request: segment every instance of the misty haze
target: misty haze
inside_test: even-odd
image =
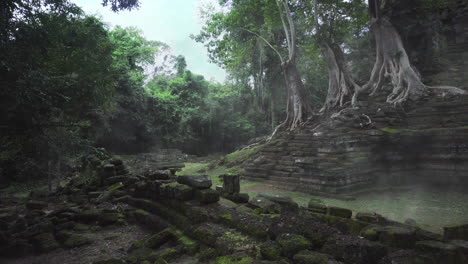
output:
[[[0,263],[10,264],[468,264],[468,0],[39,0],[2,0],[0,10]]]

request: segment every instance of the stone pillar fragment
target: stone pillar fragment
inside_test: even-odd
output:
[[[239,193],[240,191],[240,176],[238,175],[230,175],[227,174],[223,175],[223,191],[226,193],[231,193],[229,194],[235,193]]]

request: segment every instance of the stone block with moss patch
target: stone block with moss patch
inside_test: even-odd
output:
[[[371,225],[366,227],[361,230],[360,236],[361,236],[371,241],[378,241],[380,233],[381,226],[373,225]]]
[[[199,261],[204,262],[211,259],[215,258],[217,255],[217,250],[211,247],[201,247],[199,253],[195,256],[197,257]]]
[[[250,238],[234,230],[227,230],[215,241],[215,247],[221,255],[231,254],[235,252],[247,251],[252,248],[252,242]]]
[[[124,215],[123,215],[119,213],[112,213],[108,212],[110,213],[103,213],[100,217],[100,221],[99,219],[100,224],[105,225],[110,225],[119,223],[119,219],[124,218]]]
[[[326,214],[327,210],[327,206],[324,204],[322,200],[314,198],[313,198],[309,200],[308,205],[308,210],[314,213]]]
[[[193,189],[187,185],[181,184],[175,182],[173,183],[162,185],[160,187],[160,195],[165,198],[170,199],[176,199],[181,201],[185,201],[189,200],[193,198]]]
[[[281,249],[277,242],[272,241],[268,241],[260,245],[260,253],[263,259],[270,260],[277,260],[281,258]]]
[[[214,260],[209,263],[211,264],[250,264],[254,263],[254,259],[252,257],[239,255],[232,255],[230,256],[225,256],[219,257]]]
[[[190,204],[189,204],[184,207],[184,215],[192,221],[190,222],[196,223],[200,223],[204,222],[208,219],[208,215],[209,215],[207,210],[201,206],[190,206]]]
[[[176,258],[180,253],[176,248],[167,248],[159,252],[159,258],[163,259],[168,262]]]
[[[170,229],[166,229],[154,235],[153,235],[150,237],[145,241],[145,245],[146,247],[155,249],[158,248],[165,243],[174,238],[174,236]]]
[[[74,225],[73,230],[76,231],[82,232],[84,231],[88,231],[90,229],[89,225],[81,224],[82,223],[78,223]]]
[[[358,220],[369,223],[374,224],[383,224],[387,222],[385,218],[382,216],[376,213],[370,213],[358,212],[355,218]]]
[[[46,253],[55,249],[59,247],[59,245],[55,239],[52,233],[42,233],[33,237],[32,241],[35,248],[37,252],[42,253]]]
[[[285,195],[281,195],[275,194],[274,195],[262,193],[258,197],[266,198],[267,199],[275,203],[280,205],[281,209],[282,212],[287,211],[291,211],[296,212],[300,209],[299,208],[298,204],[290,197]]]
[[[96,191],[92,192],[88,192],[88,196],[91,198],[95,199],[99,197],[102,193],[101,191]]]
[[[463,224],[465,225],[455,225],[444,227],[444,231],[443,236],[444,234],[444,239],[449,240],[454,239],[458,239],[468,241],[468,224]]]
[[[118,259],[114,259],[116,258],[112,259],[97,261],[93,262],[93,264],[125,264],[126,262],[122,260]]]
[[[291,257],[295,254],[302,250],[308,249],[312,247],[312,243],[304,237],[300,235],[294,234],[285,233],[285,234],[280,235],[277,240],[277,241],[280,246],[282,254],[287,257]]]
[[[248,194],[246,193],[222,193],[222,197],[229,200],[234,202],[237,203],[248,203],[250,198]]]
[[[307,250],[303,250],[293,256],[294,263],[299,264],[337,264],[339,263],[330,256],[329,255],[313,251]]]
[[[275,203],[264,197],[258,196],[256,196],[249,201],[249,205],[254,208],[259,214],[278,213],[281,211],[281,207],[279,204]]]
[[[205,226],[200,226],[194,229],[191,233],[192,233],[192,237],[196,237],[199,241],[207,245],[214,246],[215,243],[218,237],[218,235],[214,232],[210,225],[203,225]]]
[[[351,218],[352,214],[352,211],[348,209],[344,208],[336,207],[328,207],[327,212],[330,215],[345,218]]]
[[[73,234],[71,236],[67,238],[63,244],[66,248],[71,248],[78,247],[92,243],[92,241],[91,239],[81,235]]]
[[[204,189],[202,190],[196,190],[195,195],[196,199],[201,202],[206,204],[211,203],[215,203],[219,201],[220,197],[219,193],[217,191],[210,189]]]
[[[196,189],[207,189],[211,187],[212,186],[212,182],[210,178],[206,175],[180,175],[176,178],[178,183],[187,185]]]

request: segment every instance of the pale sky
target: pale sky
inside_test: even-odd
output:
[[[167,44],[171,47],[173,55],[184,55],[188,65],[188,69],[195,73],[204,75],[206,80],[214,79],[220,82],[224,82],[226,74],[225,71],[216,65],[208,62],[208,56],[205,47],[200,43],[196,42],[190,38],[190,34],[196,34],[201,30],[202,22],[199,16],[199,8],[205,2],[217,2],[217,0],[140,0],[140,8],[130,11],[121,11],[118,13],[113,13],[109,7],[102,7],[101,0],[70,0],[74,3],[81,7],[86,13],[99,15],[103,17],[104,22],[112,26],[119,25],[125,27],[133,26],[142,30],[146,39],[160,41]]]

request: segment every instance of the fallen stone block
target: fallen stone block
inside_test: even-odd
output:
[[[212,182],[210,178],[206,175],[181,175],[177,177],[177,181],[178,183],[187,185],[197,189],[208,189],[212,186]]]
[[[344,208],[336,207],[328,207],[327,213],[330,215],[345,218],[351,218],[352,214],[352,211],[348,209]]]
[[[220,197],[219,193],[217,191],[210,189],[205,189],[201,190],[196,190],[195,195],[196,199],[201,202],[204,203],[214,203],[219,201]]]

